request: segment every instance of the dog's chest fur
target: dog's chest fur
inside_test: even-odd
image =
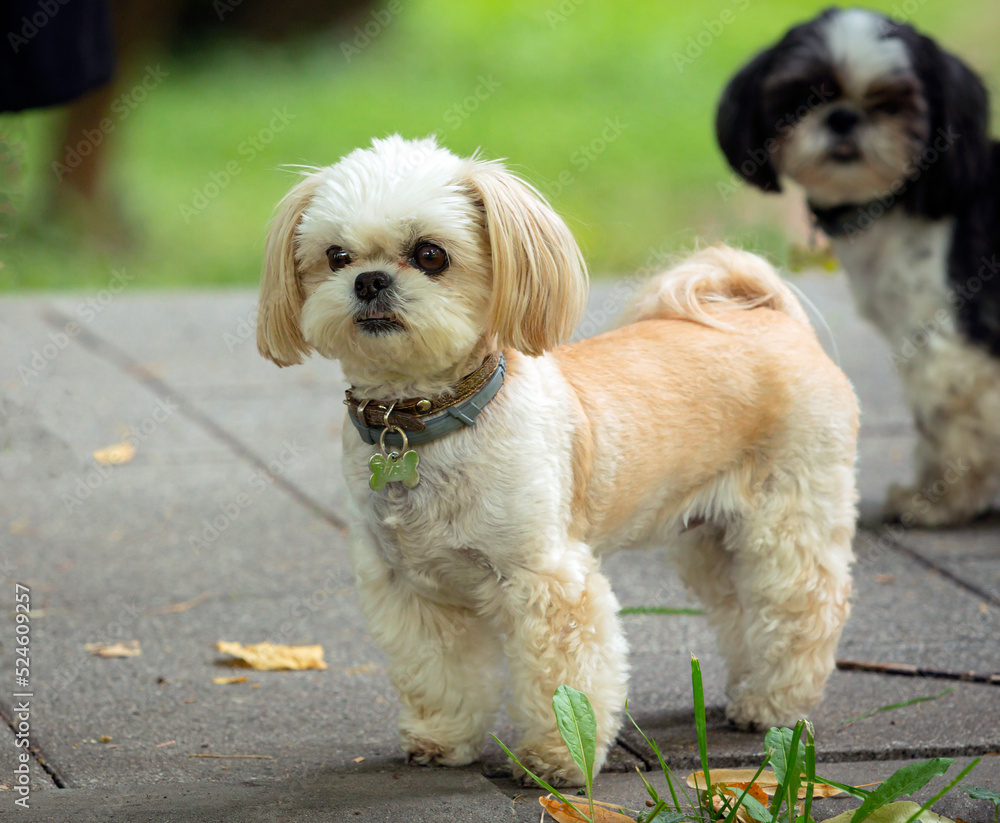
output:
[[[932,320],[942,332],[951,335],[955,333],[954,309],[949,299],[948,262],[953,233],[953,221],[949,219],[932,221],[897,211],[884,215],[862,234],[846,238],[834,238],[831,245],[847,273],[855,300],[861,313],[877,325],[894,349]]]
[[[509,380],[500,397],[489,405],[471,429],[460,430],[434,442],[414,447],[420,456],[418,485],[413,490],[394,482],[378,493],[369,490],[367,462],[373,451],[350,431],[345,439],[343,470],[357,520],[353,525],[371,535],[376,552],[388,566],[432,598],[462,604],[478,586],[497,584],[530,555],[550,526],[566,519],[566,502],[559,490],[569,487],[569,467],[547,455],[568,448],[568,432],[548,430],[547,398],[535,400],[535,407],[542,407],[538,418],[525,420],[513,410],[525,388]],[[518,438],[509,436],[516,426]]]

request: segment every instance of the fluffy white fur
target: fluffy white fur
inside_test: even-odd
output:
[[[652,280],[627,313],[628,325],[589,340],[562,347],[582,312],[586,280],[579,250],[566,227],[539,195],[496,163],[455,157],[429,141],[408,142],[394,136],[305,178],[282,203],[270,236],[261,295],[259,348],[281,365],[296,362],[312,349],[340,361],[356,395],[382,401],[443,393],[498,346],[505,349],[509,371],[504,386],[471,427],[418,446],[421,482],[412,490],[396,483],[377,493],[369,488],[367,462],[374,452],[345,420],[342,465],[351,502],[352,550],[361,602],[402,701],[400,727],[404,749],[412,762],[460,765],[476,759],[503,695],[502,667],[506,660],[521,762],[554,784],[581,784],[583,777],[559,738],[550,705],[554,689],[565,682],[587,693],[598,717],[598,769],[615,738],[627,691],[627,648],[614,595],[599,568],[598,555],[626,546],[669,543],[684,579],[705,603],[729,666],[729,717],[742,728],[765,727],[805,716],[820,698],[849,605],[855,502],[856,402],[847,380],[824,354],[794,296],[764,260],[729,248],[708,249]],[[393,276],[386,304],[400,327],[374,336],[356,322],[364,308],[354,294],[355,277],[374,268]],[[429,237],[447,250],[452,264],[431,277],[407,262],[414,242]],[[351,265],[331,272],[324,251],[334,244],[351,251]]]
[[[896,211],[883,216],[853,239],[833,238],[831,242],[847,274],[858,310],[878,327],[892,348],[892,362],[902,378],[919,436],[916,454],[917,476],[913,485],[891,487],[884,509],[885,514],[908,525],[936,527],[965,522],[987,509],[1000,490],[1000,360],[968,342],[959,332],[950,288],[945,276],[953,229],[953,219],[930,220]]]

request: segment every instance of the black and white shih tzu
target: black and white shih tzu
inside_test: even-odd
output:
[[[779,192],[784,178],[804,186],[815,223],[826,232],[847,274],[858,309],[879,328],[892,347],[891,362],[903,379],[919,435],[916,458],[918,473],[914,486],[891,488],[884,513],[904,525],[941,526],[963,523],[988,509],[1000,488],[1000,232],[1000,143],[990,141],[988,99],[983,83],[969,67],[910,26],[869,10],[832,8],[787,32],[778,43],[758,54],[732,78],[722,96],[717,113],[717,137],[729,163],[743,178],[766,191]]]

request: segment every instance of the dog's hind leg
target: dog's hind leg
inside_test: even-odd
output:
[[[509,575],[495,601],[495,613],[505,635],[505,650],[511,677],[513,696],[508,709],[520,736],[516,750],[519,760],[530,770],[555,786],[583,785],[584,778],[559,735],[551,703],[557,686],[565,684],[586,693],[593,707],[597,722],[595,774],[599,770],[619,728],[627,687],[627,647],[617,613],[620,608],[606,578],[597,570],[597,562],[583,544],[571,544],[563,550],[547,552],[528,567]]]
[[[466,765],[479,757],[486,733],[495,718],[502,697],[502,679],[499,672],[502,654],[499,638],[489,622],[465,608],[443,605],[421,596],[383,564],[373,552],[355,550],[355,564],[361,603],[373,635],[389,658],[389,676],[402,701],[399,726],[403,747],[409,762],[455,766]]]
[[[734,687],[727,710],[728,719],[740,728],[759,729],[788,724],[807,716],[821,698],[826,681],[834,668],[836,646],[850,610],[852,542],[855,512],[852,469],[845,466],[816,466],[784,481],[758,500],[758,504],[727,532],[727,545],[734,554],[732,580],[745,616],[745,646],[742,658],[750,662],[749,675]]]
[[[744,611],[738,597],[732,568],[734,555],[723,547],[723,531],[709,522],[686,531],[670,541],[670,554],[673,564],[685,585],[702,603],[710,624],[716,632],[719,649],[726,661],[728,673],[727,694],[732,698],[739,684],[750,674],[752,651],[746,640]]]

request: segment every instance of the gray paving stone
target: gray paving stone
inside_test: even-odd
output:
[[[74,789],[45,788],[47,777],[35,767],[38,810],[52,820],[300,820],[475,819],[481,802],[493,819],[508,819],[523,806],[497,800],[476,771],[440,772],[402,768],[394,729],[396,702],[380,655],[360,620],[342,530],[339,430],[343,379],[336,364],[316,358],[301,368],[280,370],[258,357],[247,324],[256,296],[247,292],[153,295],[126,293],[99,312],[73,340],[42,361],[38,376],[21,372],[82,309],[87,295],[0,300],[0,559],[31,585],[40,613],[33,626],[39,684],[35,733],[48,761]],[[877,530],[859,540],[855,612],[844,634],[841,655],[934,666],[999,670],[997,610],[960,584],[964,580],[996,592],[998,523],[991,521],[954,534],[906,533],[901,542],[926,562],[902,553]],[[947,697],[845,724],[839,722],[887,704],[939,693],[948,682],[842,672],[836,674],[816,719],[823,756],[844,759],[1000,748],[1000,689],[962,683]],[[712,721],[711,738],[721,758],[744,763],[760,749],[753,738],[723,727],[723,667],[702,617],[628,616],[624,620],[632,650],[631,708],[678,763],[694,762],[689,676],[689,653],[702,657]],[[795,280],[825,313],[844,369],[855,383],[864,411],[860,466],[864,511],[873,518],[889,482],[908,478],[912,428],[882,343],[855,315],[842,278],[812,275]],[[244,673],[219,666],[214,644],[217,640],[323,642],[330,667],[326,672],[247,673],[251,683],[216,687],[211,677]],[[623,605],[696,606],[656,552],[618,554],[603,562]],[[184,405],[141,441],[134,461],[114,468],[77,506],[63,502],[96,468],[90,452],[115,442],[150,415],[157,401],[175,396]],[[141,640],[141,657],[105,661],[83,651],[86,642],[120,638]],[[257,466],[278,458],[285,442],[301,444],[303,453],[279,465],[280,483],[255,483]],[[8,613],[0,610],[0,672],[11,670]],[[271,759],[192,758],[190,754],[261,754]],[[591,306],[609,306],[609,286],[597,283]],[[616,769],[634,765],[635,756],[619,748],[611,760]],[[0,782],[10,774],[9,747],[0,745]],[[514,738],[509,721],[501,715],[494,729],[507,742]],[[193,598],[199,602],[179,614],[156,611]],[[483,753],[487,760],[500,754],[492,743]]]
[[[111,789],[57,790],[33,796],[31,812],[18,818],[55,823],[262,823],[348,823],[439,823],[446,820],[473,823],[498,823],[516,820],[512,801],[482,775],[470,770],[402,768],[388,771],[357,769],[348,774],[335,774],[317,768],[304,776],[286,779],[263,786],[250,779],[223,785],[200,783],[119,786]],[[0,805],[0,818],[6,810]]]

